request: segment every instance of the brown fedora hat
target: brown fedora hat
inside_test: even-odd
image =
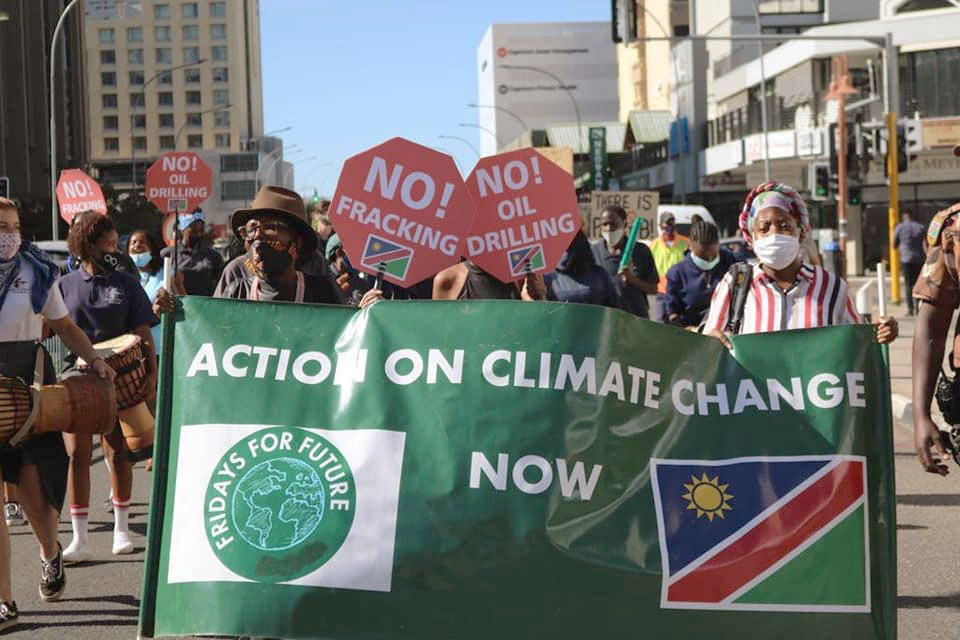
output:
[[[230,219],[230,225],[236,235],[240,238],[244,237],[240,229],[246,225],[247,221],[259,214],[271,214],[279,217],[289,224],[302,238],[300,255],[305,256],[314,252],[318,245],[316,234],[306,219],[306,214],[302,198],[299,194],[291,190],[277,186],[268,185],[261,188],[248,209],[235,210]]]

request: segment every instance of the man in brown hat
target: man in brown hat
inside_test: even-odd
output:
[[[296,269],[300,256],[313,254],[317,247],[317,236],[307,222],[303,201],[297,192],[275,186],[263,186],[249,208],[235,211],[230,220],[231,227],[238,238],[244,239],[248,252],[236,258],[225,267],[213,297],[256,300],[340,304],[341,300],[332,282],[327,278],[310,275]]]

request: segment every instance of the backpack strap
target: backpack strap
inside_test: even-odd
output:
[[[735,335],[739,334],[741,328],[744,311],[749,291],[752,283],[753,265],[746,262],[736,262],[728,269],[732,279],[731,286],[731,303],[729,307],[725,330],[729,333]]]

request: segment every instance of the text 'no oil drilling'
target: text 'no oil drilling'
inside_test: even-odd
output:
[[[385,142],[346,160],[330,206],[329,214],[353,267],[371,274],[382,273],[385,280],[402,287],[412,286],[459,262],[460,256],[465,254],[465,238],[476,214],[476,209],[451,156],[399,137]]]
[[[465,255],[474,263],[503,282],[514,282],[529,273],[553,271],[581,226],[576,192],[571,175],[533,149],[521,149],[481,159],[467,180],[467,188],[477,204],[477,216],[467,239]]]
[[[183,214],[188,213],[201,206],[210,195],[213,175],[209,166],[194,152],[168,152],[162,156],[146,171],[146,196],[161,212]]]

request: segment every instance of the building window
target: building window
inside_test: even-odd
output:
[[[185,47],[183,50],[183,57],[184,63],[194,63],[198,62],[199,58],[199,47]]]
[[[113,115],[111,116],[103,116],[103,130],[114,130],[118,129],[118,116]]]
[[[902,112],[910,114],[918,111],[923,118],[954,116],[960,112],[960,47],[906,53],[902,53],[899,57]]]
[[[142,136],[134,137],[133,142],[134,149],[139,150],[147,150],[147,144],[146,137]]]
[[[100,53],[100,61],[101,65],[111,65],[115,64],[116,60],[115,51],[113,50],[101,50]]]
[[[114,44],[114,28],[103,28],[98,30],[100,44]]]
[[[198,18],[198,3],[184,3],[182,6],[182,18]]]
[[[211,2],[209,6],[210,17],[226,17],[226,2]]]
[[[201,73],[200,69],[194,68],[189,68],[184,70],[184,77],[186,83],[197,83],[201,82]]]
[[[173,96],[172,92],[161,92],[157,94],[158,96],[158,106],[172,106],[174,103]]]
[[[218,147],[224,147],[229,148],[231,141],[231,137],[229,133],[217,133],[215,137],[215,145]]]
[[[116,86],[116,73],[112,72],[101,72],[101,86]]]
[[[227,35],[226,30],[226,24],[214,24],[210,26],[211,32],[211,40],[221,40],[226,39]]]
[[[199,91],[186,91],[186,105],[201,105],[202,101],[201,92]]]
[[[157,83],[160,85],[172,85],[172,72],[162,72],[157,75]]]
[[[198,127],[202,126],[202,113],[186,113],[186,125],[190,127]]]
[[[143,49],[128,49],[128,64],[133,65],[142,65],[144,61]]]
[[[170,48],[156,48],[156,63],[161,64],[172,64],[172,54]]]
[[[254,153],[248,153],[246,154],[227,154],[221,155],[221,173],[234,172],[255,172],[258,168],[258,154]]]
[[[102,94],[102,104],[103,108],[117,108],[118,103],[116,94]]]
[[[128,27],[126,31],[127,39],[127,43],[138,43],[143,41],[143,31],[142,27]]]
[[[212,76],[213,74],[213,81],[219,83],[223,83],[228,82],[229,75],[228,74],[228,69],[224,67],[218,67],[213,69]]]
[[[824,13],[824,0],[760,0],[757,4],[757,9],[760,14],[791,14],[814,13]]]
[[[221,201],[248,201],[253,199],[256,194],[256,180],[238,180],[236,181],[221,181]]]
[[[219,111],[214,113],[215,119],[215,127],[230,127],[230,112],[225,110],[223,111]]]
[[[214,90],[213,95],[214,105],[224,105],[229,104],[229,90]]]
[[[213,61],[225,61],[228,59],[227,54],[227,47],[223,46],[215,46],[211,48],[211,57]]]
[[[109,137],[103,139],[104,149],[106,151],[119,151],[119,139],[115,137]]]
[[[146,129],[146,114],[135,114],[133,117],[133,129]]]
[[[158,128],[174,128],[174,114],[170,113],[162,113],[158,115]]]
[[[169,42],[171,38],[170,37],[170,26],[158,26],[154,28],[155,34],[155,40],[158,42]]]
[[[199,29],[197,25],[185,25],[182,32],[184,41],[197,41],[199,38]]]
[[[159,137],[159,145],[160,149],[165,150],[170,150],[175,148],[175,140],[174,136],[170,135],[164,135]]]
[[[170,6],[167,4],[159,4],[154,6],[154,15],[155,19],[170,19]]]
[[[128,75],[129,75],[129,81],[130,85],[144,85],[144,71],[130,71]]]
[[[187,148],[203,148],[203,138],[202,134],[191,134],[187,136]]]

